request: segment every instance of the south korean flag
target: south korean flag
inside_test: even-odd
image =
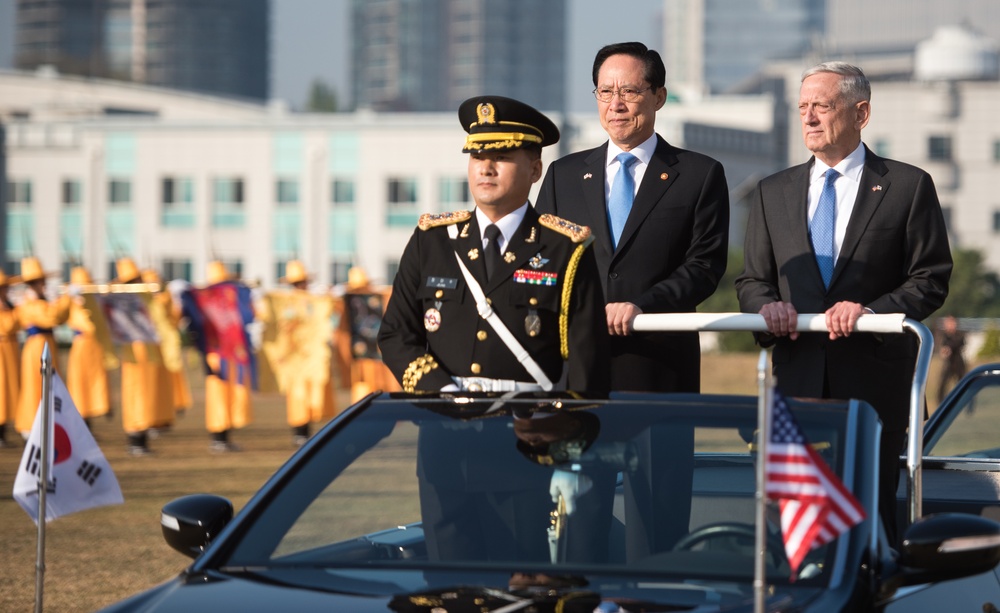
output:
[[[115,475],[74,404],[58,373],[52,373],[48,484],[46,494],[46,521],[89,508],[124,503],[123,497]],[[13,497],[37,524],[39,516],[39,498],[38,491],[42,462],[42,434],[43,400],[39,405],[13,487]]]

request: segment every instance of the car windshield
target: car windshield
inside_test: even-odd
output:
[[[255,508],[223,566],[229,568],[350,568],[511,570],[538,573],[650,574],[671,581],[732,581],[749,590],[754,568],[756,399],[715,396],[665,396],[619,395],[595,401],[538,396],[421,399],[404,395],[384,396],[318,435],[294,470],[279,472],[277,484]],[[810,443],[842,478],[847,447],[845,410],[826,405],[791,402],[791,406]],[[791,578],[778,527],[776,506],[769,505],[766,568],[768,583],[787,583]],[[835,544],[812,550],[794,577],[797,586],[825,586]]]

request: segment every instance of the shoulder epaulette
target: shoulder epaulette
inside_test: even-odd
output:
[[[588,226],[577,224],[550,214],[544,214],[539,218],[539,223],[550,229],[565,235],[571,238],[572,242],[579,243],[588,239],[591,235],[591,231]]]
[[[427,230],[434,227],[448,225],[469,220],[472,214],[470,210],[462,210],[458,211],[432,214],[428,213],[422,214],[418,222],[418,228],[421,230]]]

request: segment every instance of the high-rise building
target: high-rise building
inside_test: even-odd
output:
[[[544,110],[561,110],[565,107],[566,74],[566,0],[508,0],[501,2],[482,0],[354,0],[352,7],[353,32],[352,75],[355,107],[384,111],[454,111],[466,98],[487,93],[516,98]]]
[[[667,85],[681,93],[686,91],[724,93],[743,85],[767,60],[805,52],[825,31],[826,0],[664,0],[664,46],[662,53],[667,71]]]
[[[269,96],[269,0],[17,0],[15,63],[18,68],[30,69],[50,64],[63,73],[94,77],[112,78],[190,91],[263,100]]]
[[[932,0],[837,0],[830,3],[827,33],[828,45],[839,50],[857,49],[872,50],[901,48],[912,49],[917,43],[930,37],[939,26],[965,24],[984,34],[1000,40],[1000,3],[995,0],[951,0],[944,2]]]

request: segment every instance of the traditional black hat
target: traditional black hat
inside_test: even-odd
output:
[[[560,136],[557,126],[544,115],[529,105],[513,99],[499,96],[479,96],[468,99],[459,106],[459,118],[463,127],[469,134],[463,148],[463,153],[478,153],[490,151],[499,151],[530,147],[540,148],[558,142]]]

